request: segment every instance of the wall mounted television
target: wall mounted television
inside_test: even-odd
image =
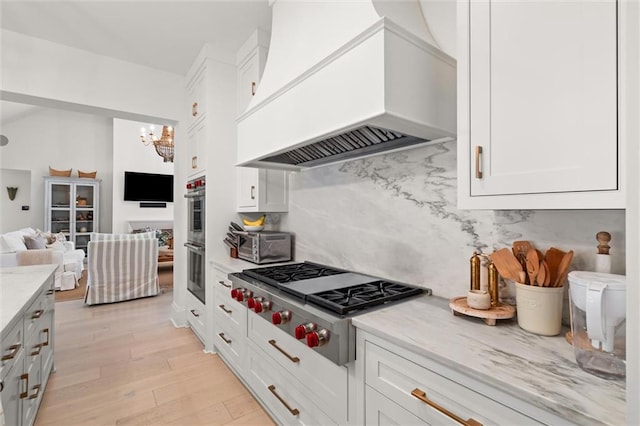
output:
[[[124,201],[173,202],[173,189],[174,175],[135,172],[131,171],[124,171]]]

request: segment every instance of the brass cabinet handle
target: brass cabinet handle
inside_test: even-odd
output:
[[[230,344],[232,343],[232,341],[231,339],[227,339],[224,334],[225,333],[218,333],[218,334],[225,343]]]
[[[193,156],[192,159],[192,169],[196,169],[198,167],[197,164],[197,156]]]
[[[200,316],[193,308],[192,310],[189,311],[193,314],[192,315],[196,317],[196,318]]]
[[[231,288],[231,285],[227,284],[223,281],[218,281],[219,283],[220,284],[225,287],[227,288]]]
[[[54,294],[55,290],[53,289],[49,289],[46,293],[47,295],[51,295]]]
[[[39,355],[42,349],[43,345],[44,344],[37,344],[34,346],[34,350],[33,350],[30,355],[33,356]]]
[[[286,407],[293,416],[297,416],[299,414],[299,410],[295,408],[292,409],[282,398],[283,397],[279,396],[276,392],[276,389],[274,385],[269,385],[268,388],[269,391]]]
[[[32,315],[31,319],[39,319],[42,315],[44,312],[44,310],[38,309],[40,310],[36,310]]]
[[[256,90],[256,82],[252,82],[251,85],[251,92],[252,96],[255,96]]]
[[[4,388],[4,383],[1,379],[0,381],[0,392],[2,392]]]
[[[255,192],[255,186],[252,185],[250,189],[250,197],[252,200],[255,199],[254,190]]]
[[[232,310],[230,310],[226,309],[225,305],[223,304],[221,305],[219,305],[220,310],[221,309],[228,314],[232,314]]]
[[[278,350],[290,360],[294,363],[298,363],[300,360],[298,357],[292,356],[286,352],[286,351],[279,347],[274,339],[268,341],[268,343]]]
[[[19,397],[21,398],[19,399],[23,399],[28,397],[29,383],[29,377],[28,373],[27,373],[20,375],[20,380],[25,380],[26,382],[25,391],[20,393]]]
[[[196,102],[195,101],[192,105],[192,116],[195,117],[197,116],[198,112],[198,103]]]
[[[19,344],[15,344],[8,347],[8,349],[12,352],[7,355],[2,356],[1,361],[4,361],[13,359],[16,355],[21,347],[21,345]]]
[[[483,424],[472,418],[465,420],[451,412],[443,407],[432,401],[427,397],[425,392],[417,388],[411,392],[411,395],[433,408],[450,418],[459,423],[466,426],[481,426]]]
[[[38,398],[41,387],[41,385],[39,384],[34,386],[33,387],[34,391],[35,390],[34,394],[30,395],[28,399],[36,399]]]
[[[50,332],[49,328],[46,328],[42,330],[42,331],[47,334],[47,338],[46,342],[41,345],[43,346],[47,346],[49,345],[50,337]]]
[[[482,179],[483,175],[481,168],[481,156],[483,151],[482,146],[477,145],[475,149],[475,175],[476,179]]]

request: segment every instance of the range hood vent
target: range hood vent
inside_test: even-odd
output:
[[[377,153],[406,147],[427,142],[426,140],[385,129],[368,126],[363,126],[352,131],[279,154],[262,159],[265,163],[275,163],[298,166],[312,167]]]
[[[273,4],[271,41],[264,71],[255,95],[237,121],[238,150],[237,166],[297,170],[432,143],[454,140],[456,135],[456,60],[438,48],[427,26],[418,0],[365,0],[339,1],[271,0]]]

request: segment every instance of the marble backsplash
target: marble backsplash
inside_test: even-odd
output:
[[[597,243],[594,235],[603,229],[611,233],[612,272],[625,274],[625,214],[623,210],[572,210],[482,211],[460,210],[456,207],[456,142],[448,142],[294,173],[290,179],[290,213],[281,215],[278,229],[295,233],[295,261],[308,260],[430,288],[437,296],[450,297],[466,294],[469,284],[469,258],[476,248],[488,254],[497,248],[510,247],[514,240],[528,240],[543,251],[552,246],[565,250],[574,249],[575,255],[571,270],[593,270]]]

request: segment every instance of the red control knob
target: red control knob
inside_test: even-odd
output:
[[[307,334],[315,330],[316,328],[316,324],[312,323],[305,323],[307,324],[302,324],[297,326],[294,330],[294,334],[297,340],[298,339],[299,340],[304,338]]]
[[[244,300],[252,297],[253,296],[253,292],[249,290],[244,289],[240,289],[242,290],[239,290],[236,296],[236,300],[239,302],[243,302]]]
[[[238,291],[238,290],[234,288],[234,289],[231,290],[231,294],[230,292],[232,298],[235,299],[237,297]]]
[[[329,331],[325,329],[322,329],[316,332],[314,331],[307,334],[307,347],[314,347],[321,346],[327,343],[329,339]]]
[[[254,307],[254,311],[257,313],[261,313],[261,312],[270,310],[272,305],[273,304],[269,301],[265,302],[260,302],[256,303]]]
[[[247,307],[250,309],[254,307],[256,302],[254,298],[249,298],[247,301]]]
[[[290,321],[291,317],[291,312],[287,310],[283,310],[285,311],[280,311],[272,313],[272,323],[276,325],[284,324]]]

